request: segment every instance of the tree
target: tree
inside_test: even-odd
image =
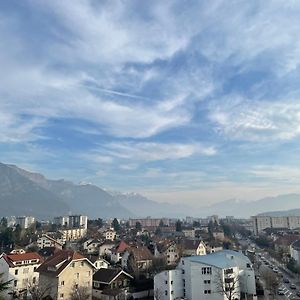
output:
[[[270,270],[266,270],[262,275],[264,281],[267,289],[270,291],[274,298],[276,294],[280,283],[278,277],[272,272]]]
[[[182,222],[179,220],[177,220],[176,225],[176,230],[177,232],[181,232],[182,230]]]
[[[160,220],[159,225],[159,227],[164,227],[164,223],[163,220]]]
[[[4,217],[2,217],[0,221],[0,228],[2,229],[3,228],[7,228],[8,223],[6,218]]]
[[[239,299],[240,297],[240,289],[239,278],[238,274],[234,273],[233,269],[228,269],[224,270],[219,270],[216,275],[215,280],[216,288],[218,293],[223,296],[228,300],[232,300]]]
[[[115,218],[114,218],[112,222],[112,226],[116,232],[120,232],[121,228],[121,227],[118,220]]]
[[[2,280],[3,274],[2,272],[0,275],[0,293],[8,290],[11,288],[10,284],[12,281],[13,280],[4,281]]]
[[[31,295],[32,299],[33,300],[52,299],[50,295],[51,294],[51,290],[53,286],[49,284],[49,285],[42,286],[37,284],[35,281],[35,283],[31,280],[29,284],[28,285],[28,293]]]
[[[70,299],[73,300],[86,300],[90,299],[90,295],[91,296],[87,287],[81,286],[77,286],[75,283],[72,289],[72,293],[70,295]]]
[[[136,222],[135,227],[137,230],[137,231],[141,231],[142,230],[142,226],[140,222]]]

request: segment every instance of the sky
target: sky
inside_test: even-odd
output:
[[[29,0],[3,0],[0,4],[0,161],[15,164],[32,171],[40,172],[53,179],[63,178],[76,182],[90,182],[108,190],[137,192],[159,202],[185,203],[199,207],[232,198],[251,200],[286,193],[300,192],[300,14],[300,1],[272,0],[157,1],[153,0],[136,1],[56,0],[47,1]]]

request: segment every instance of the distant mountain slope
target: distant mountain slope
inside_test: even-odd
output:
[[[267,216],[275,216],[273,217],[280,216],[300,216],[300,209],[292,209],[290,210],[275,211],[271,211],[258,214],[260,215]]]
[[[33,215],[42,219],[51,217],[62,214],[67,213],[68,207],[57,195],[45,189],[29,179],[23,176],[13,168],[7,165],[0,163],[0,203],[1,205],[0,216],[18,215]]]
[[[128,193],[110,192],[113,197],[123,206],[127,207],[132,213],[139,217],[145,217],[149,216],[156,217],[168,217],[175,218],[184,217],[187,215],[191,214],[191,209],[186,205],[175,205],[167,203],[159,203],[151,200],[139,194],[135,193]]]
[[[71,182],[63,180],[50,180],[45,178],[42,174],[29,172],[16,166],[12,165],[10,167],[17,171],[19,174],[32,181],[36,184],[54,194],[61,199],[61,200],[68,208],[68,213],[79,214],[85,214],[92,218],[96,218],[100,217],[105,218],[116,217],[123,218],[133,216],[132,212],[131,212],[117,201],[109,194],[102,189],[94,185],[88,184],[75,184]]]
[[[238,217],[248,217],[262,213],[268,211],[272,208],[272,211],[281,211],[285,209],[296,209],[300,208],[300,194],[287,194],[285,195],[281,195],[274,197],[268,197],[255,201],[244,201],[232,199],[214,204],[203,209],[207,214],[218,214],[222,216],[231,215]]]

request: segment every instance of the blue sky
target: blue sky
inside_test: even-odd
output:
[[[198,207],[231,198],[253,200],[261,197],[300,191],[300,138],[300,70],[300,1],[225,1],[94,1],[90,0],[66,1],[9,0],[0,2],[0,63],[1,67],[0,102],[0,153],[2,162],[13,163],[33,171],[41,172],[51,178],[64,178],[75,182],[87,181],[112,190],[140,192],[154,200],[185,203]]]

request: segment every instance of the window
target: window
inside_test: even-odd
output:
[[[18,269],[15,270],[15,275],[18,275]]]
[[[63,286],[64,286],[64,281],[61,281],[60,285]]]
[[[165,291],[165,295],[167,296],[168,295],[168,291],[166,289]]]
[[[79,278],[79,273],[76,273],[76,276],[78,280]]]
[[[17,280],[14,280],[14,287],[18,286],[17,285]]]
[[[84,266],[84,262],[82,260],[81,265],[82,266]]]
[[[64,298],[64,294],[62,292],[60,295],[60,298]]]
[[[32,282],[34,285],[36,282],[36,277],[33,277]]]
[[[227,274],[232,274],[233,273],[233,269],[232,268],[224,270],[224,274],[226,275]]]
[[[203,268],[202,269],[202,274],[211,274],[211,267],[205,267]]]
[[[212,282],[209,280],[204,280],[204,284],[210,284]]]
[[[168,284],[168,281],[166,279],[165,284]]]
[[[204,290],[204,294],[211,294],[211,290]]]
[[[171,292],[172,296],[174,293],[172,290]]]
[[[185,274],[185,270],[182,270],[182,274]]]
[[[75,263],[73,261],[72,266],[73,267],[75,267]]]
[[[173,281],[170,282],[172,286],[173,282]]]
[[[185,279],[183,279],[183,287],[185,287]]]

